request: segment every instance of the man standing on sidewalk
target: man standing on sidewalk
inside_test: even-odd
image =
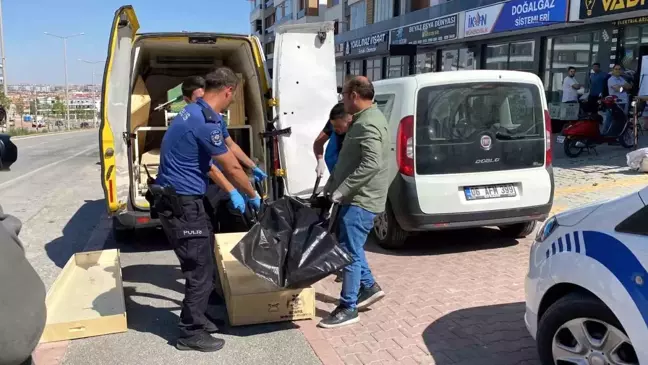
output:
[[[333,202],[340,205],[338,216],[338,236],[340,243],[350,254],[353,260],[351,264],[344,268],[344,277],[339,306],[326,318],[319,323],[320,328],[334,328],[358,322],[358,309],[366,308],[384,297],[384,293],[374,279],[366,259],[364,247],[368,234],[372,228],[375,216],[384,210],[389,182],[388,164],[390,149],[390,140],[386,118],[373,102],[374,90],[372,83],[365,77],[359,76],[348,80],[342,92],[345,109],[348,113],[353,115],[351,126],[348,131],[333,173],[326,185],[324,191]]]

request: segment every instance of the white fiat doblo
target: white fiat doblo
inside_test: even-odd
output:
[[[497,226],[505,235],[516,238],[524,237],[532,233],[538,220],[545,220],[552,207],[554,186],[552,167],[551,126],[543,85],[538,76],[527,72],[487,70],[428,73],[375,82],[375,100],[390,123],[394,155],[391,167],[393,179],[390,188],[385,212],[377,217],[373,233],[379,244],[386,248],[396,248],[403,245],[409,232],[488,226]]]

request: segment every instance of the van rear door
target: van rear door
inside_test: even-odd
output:
[[[332,107],[338,102],[337,93],[334,42],[333,22],[316,23],[281,26],[276,31],[273,73],[273,92],[278,104],[275,109],[276,127],[279,130],[291,127],[291,135],[279,136],[279,153],[281,166],[285,172],[285,195],[301,196],[311,193],[316,177],[315,170],[316,162],[312,149],[313,142],[325,125]]]
[[[127,146],[126,142],[128,138],[127,129],[128,107],[130,99],[130,77],[132,67],[131,52],[136,33],[139,28],[139,24],[132,6],[123,6],[116,11],[109,40],[108,54],[106,62],[102,91],[101,106],[101,123],[99,133],[101,172],[101,180],[109,213],[115,213],[126,206],[129,193],[129,172]]]

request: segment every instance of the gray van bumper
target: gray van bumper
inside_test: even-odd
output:
[[[129,230],[143,228],[150,228],[157,227],[161,225],[159,219],[151,219],[149,211],[133,211],[130,210],[117,214],[113,216],[113,226],[115,230]],[[148,220],[144,219],[148,217]]]
[[[414,178],[404,176],[397,174],[389,189],[389,203],[397,221],[402,229],[406,231],[427,231],[489,226],[500,226],[537,220],[541,221],[547,218],[552,208],[554,188],[553,170],[549,168],[551,184],[551,197],[548,203],[543,205],[513,209],[486,211],[482,212],[439,214],[432,215],[422,212],[420,207]]]

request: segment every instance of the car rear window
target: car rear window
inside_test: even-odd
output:
[[[418,93],[416,115],[416,147],[417,173],[422,174],[455,173],[515,169],[536,166],[542,163],[544,156],[544,111],[539,89],[535,84],[494,82],[492,83],[473,82],[421,88]],[[481,143],[485,140],[493,144],[486,146]]]

